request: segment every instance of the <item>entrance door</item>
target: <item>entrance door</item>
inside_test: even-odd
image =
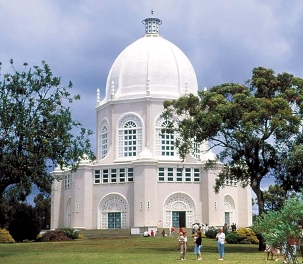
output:
[[[172,226],[177,227],[186,227],[186,212],[184,211],[173,211],[172,214]]]
[[[108,228],[111,229],[120,229],[121,227],[121,212],[115,212],[113,213],[108,213]]]

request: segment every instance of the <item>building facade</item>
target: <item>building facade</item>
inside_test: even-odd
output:
[[[149,228],[190,227],[197,221],[216,226],[235,223],[240,226],[250,226],[252,219],[251,189],[241,187],[233,183],[229,184],[216,195],[213,188],[220,164],[217,171],[204,171],[204,164],[209,159],[214,159],[215,155],[207,149],[207,142],[199,147],[183,161],[178,156],[174,144],[176,135],[161,132],[166,123],[161,117],[164,101],[178,98],[190,93],[197,94],[198,86],[195,72],[188,58],[177,46],[165,39],[159,33],[160,19],[152,17],[144,20],[145,35],[124,49],[113,63],[107,78],[105,97],[100,101],[100,90],[97,91],[96,122],[97,158],[94,162],[83,158],[77,171],[73,173],[57,169],[51,173],[56,179],[52,187],[51,216],[51,229],[66,227],[89,229],[134,228]]]

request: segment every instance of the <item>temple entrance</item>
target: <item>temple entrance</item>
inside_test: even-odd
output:
[[[173,211],[172,214],[172,226],[177,227],[186,227],[186,211]]]

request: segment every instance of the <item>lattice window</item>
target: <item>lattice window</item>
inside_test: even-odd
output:
[[[71,182],[71,176],[69,173],[68,175],[64,175],[64,189],[66,189],[70,188]]]
[[[193,146],[193,151],[192,153],[193,157],[199,160],[200,160],[201,156],[200,144],[196,143],[194,143]]]
[[[133,114],[122,119],[119,125],[119,139],[118,137],[119,145],[119,149],[118,153],[120,158],[132,157],[137,156],[142,150],[142,124],[138,117],[134,116]]]
[[[101,151],[100,155],[102,160],[107,154],[108,152],[108,140],[109,136],[108,127],[105,125],[104,124],[101,130],[101,138],[100,140],[101,144],[101,148],[100,153]]]
[[[155,132],[156,138],[156,155],[159,156],[175,156],[175,134],[166,132],[163,129],[167,127],[169,123],[162,118],[159,118],[156,124],[156,134]]]

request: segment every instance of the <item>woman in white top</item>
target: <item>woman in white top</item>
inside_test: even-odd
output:
[[[220,257],[219,260],[223,260],[224,258],[224,248],[225,238],[225,234],[223,233],[223,229],[221,228],[218,229],[218,234],[216,236],[218,248],[219,253]]]

